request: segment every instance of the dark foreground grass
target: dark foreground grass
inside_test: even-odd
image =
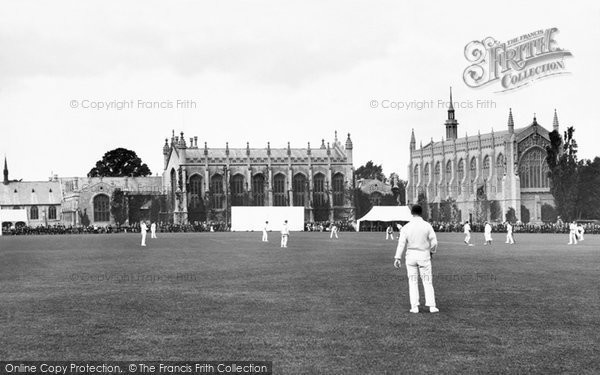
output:
[[[340,239],[330,241],[326,233],[292,233],[289,249],[279,249],[275,232],[269,244],[262,244],[258,233],[204,233],[196,234],[161,234],[142,249],[135,234],[111,235],[0,237],[0,358],[15,360],[273,360],[275,374],[307,373],[457,373],[594,373],[599,371],[599,303],[600,237],[589,236],[578,246],[567,246],[565,235],[517,235],[518,245],[504,245],[498,233],[493,247],[464,247],[461,234],[439,234],[440,250],[434,260],[434,282],[440,314],[410,314],[405,270],[394,270],[392,262],[396,241],[384,241],[382,233],[342,233]]]

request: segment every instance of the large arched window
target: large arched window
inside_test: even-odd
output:
[[[245,193],[244,184],[244,177],[240,174],[236,174],[231,177],[230,181],[231,197],[231,206],[244,206],[244,191]]]
[[[282,174],[276,174],[273,179],[273,192],[274,206],[286,206],[286,197],[285,176]]]
[[[201,206],[201,200],[202,182],[202,178],[199,174],[195,174],[190,177],[189,184],[188,194],[189,208],[192,210],[198,210]]]
[[[48,209],[48,219],[51,220],[56,220],[57,216],[57,210],[55,206],[50,206]]]
[[[257,174],[252,177],[253,206],[264,206],[265,200],[265,196],[264,192],[265,188],[265,179],[263,174]]]
[[[473,189],[475,178],[477,174],[477,162],[476,157],[472,157],[470,163],[470,173],[469,177],[470,179],[470,183],[469,185],[470,189]]]
[[[335,173],[332,179],[333,201],[333,206],[344,206],[344,176],[340,173]]]
[[[519,171],[521,188],[548,188],[549,184],[547,174],[547,165],[545,159],[545,153],[541,148],[535,147],[524,154],[520,161]]]
[[[434,178],[433,182],[434,190],[434,195],[437,196],[438,194],[438,187],[440,180],[440,178],[441,168],[439,160],[435,165],[434,172]]]
[[[490,173],[490,159],[488,155],[487,154],[484,158],[483,163],[483,179],[487,181],[489,177]]]
[[[445,172],[446,190],[446,194],[450,195],[452,193],[450,184],[452,179],[452,163],[450,160],[446,163]]]
[[[505,173],[505,163],[503,154],[499,154],[496,161],[496,165],[497,187],[497,192],[501,193],[502,191],[502,183],[503,177]]]
[[[30,220],[38,220],[39,218],[39,211],[37,206],[32,206],[30,209]]]
[[[203,179],[199,174],[195,174],[190,177],[189,182],[189,186],[187,190],[188,198],[188,219],[191,223],[205,220],[204,209],[204,203],[202,199]]]
[[[174,168],[172,168],[170,174],[170,183],[171,197],[173,202],[175,202],[176,195],[175,195],[177,188],[177,183],[176,172]]]
[[[483,160],[483,164],[482,173],[484,184],[484,190],[487,194],[487,183],[489,182],[490,172],[490,159],[488,155],[486,155]]]
[[[294,206],[305,206],[305,198],[307,183],[306,177],[303,174],[299,173],[293,177],[292,187],[293,191],[293,202]]]
[[[465,176],[465,164],[463,159],[460,159],[458,163],[457,170],[458,184],[457,182],[458,194],[459,194],[463,193],[462,192],[463,181]]]
[[[93,207],[94,213],[93,211],[94,222],[107,222],[110,220],[109,197],[104,194],[99,194],[94,197],[93,202]]]
[[[211,177],[210,188],[212,198],[211,201],[211,207],[214,209],[219,209],[223,208],[224,195],[223,182],[223,176],[219,174],[216,174]]]
[[[315,208],[319,207],[323,207],[326,205],[325,186],[325,175],[319,173],[314,176],[313,181],[313,205]]]
[[[418,184],[419,180],[419,165],[415,165],[413,172],[413,186],[416,186]]]
[[[426,163],[424,169],[423,173],[424,183],[425,184],[429,183],[430,171],[429,163]]]

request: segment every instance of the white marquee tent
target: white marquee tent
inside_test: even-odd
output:
[[[410,221],[412,217],[409,206],[373,206],[369,212],[361,218],[357,220],[356,230],[359,231],[361,221],[379,221],[383,222],[400,221]]]

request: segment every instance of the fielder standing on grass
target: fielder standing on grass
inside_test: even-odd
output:
[[[141,246],[146,246],[146,237],[148,228],[147,227],[146,223],[143,221],[141,221],[140,225],[141,237],[142,235],[141,242]]]
[[[268,242],[268,232],[267,234],[268,228],[268,221],[266,221],[263,228],[262,235],[262,242]]]
[[[474,245],[470,243],[471,233],[471,228],[468,220],[466,221],[465,221],[463,229],[464,231],[465,237],[464,241],[468,246],[472,246]]]
[[[436,306],[434,290],[432,280],[432,269],[431,260],[432,254],[436,252],[437,248],[437,239],[434,231],[431,225],[422,219],[422,207],[419,205],[413,205],[411,209],[412,220],[403,227],[400,232],[400,236],[393,266],[400,269],[403,256],[406,252],[406,266],[409,285],[409,291],[411,307],[410,313],[419,313],[419,289],[418,280],[419,274],[422,281],[425,294],[425,303],[429,308],[431,313],[435,313],[439,312]]]
[[[281,230],[281,248],[287,248],[287,244],[289,237],[289,231],[288,222],[289,221],[285,220],[283,226]]]
[[[484,245],[492,245],[492,229],[491,224],[487,221],[485,222],[484,233],[484,237],[485,241]]]
[[[156,227],[157,227],[155,222],[152,222],[150,226],[151,232],[151,237],[152,239],[156,239],[157,238],[156,233]]]
[[[514,244],[513,231],[513,227],[511,223],[510,222],[506,222],[506,228],[507,232],[506,239],[506,244]]]

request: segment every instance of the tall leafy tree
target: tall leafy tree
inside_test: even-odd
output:
[[[569,221],[575,219],[577,215],[578,187],[579,179],[578,172],[577,149],[577,144],[573,136],[574,132],[574,127],[569,127],[564,134],[564,138],[556,131],[550,132],[550,145],[545,148],[547,153],[546,160],[549,168],[550,190],[555,200],[557,212],[562,218]]]
[[[113,191],[110,201],[110,211],[115,221],[118,226],[122,225],[127,219],[128,213],[128,209],[125,194],[121,189],[118,188]]]
[[[356,169],[355,174],[355,179],[376,179],[382,181],[386,180],[382,170],[382,166],[374,164],[373,161],[368,161],[366,164]]]
[[[584,160],[579,163],[579,179],[577,201],[577,217],[587,219],[600,219],[600,157],[596,157],[593,161],[589,160]]]
[[[134,151],[123,148],[118,148],[105,153],[104,155],[88,173],[88,177],[125,177],[130,176],[134,177],[147,176],[151,174],[149,167],[141,160]]]

